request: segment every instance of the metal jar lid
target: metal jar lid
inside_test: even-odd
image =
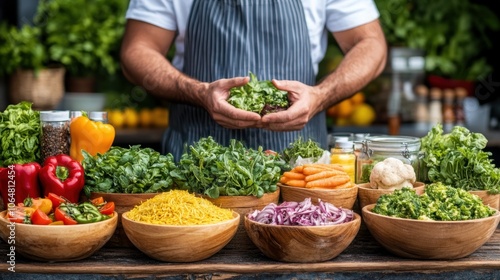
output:
[[[70,112],[68,111],[61,111],[54,110],[50,111],[40,111],[40,120],[43,122],[60,122],[69,121],[70,119]]]

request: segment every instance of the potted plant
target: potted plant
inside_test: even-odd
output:
[[[35,22],[43,24],[49,54],[64,64],[67,70],[68,92],[95,92],[95,75],[102,74],[114,75],[119,68],[119,48],[125,25],[125,17],[128,1],[124,0],[42,0],[39,4]],[[74,86],[74,81],[77,85],[81,81],[88,81],[82,87]]]
[[[5,22],[0,24],[0,41],[5,42],[0,45],[0,75],[4,75],[9,76],[9,101],[13,103],[18,103],[21,101],[28,101],[32,103],[34,109],[53,109],[58,105],[64,94],[64,80],[65,68],[60,64],[48,53],[41,36],[41,30],[38,26],[25,25],[20,28],[15,26],[7,25]]]
[[[484,51],[493,46],[487,33],[500,29],[500,22],[494,13],[487,7],[468,0],[454,0],[444,1],[422,0],[375,0],[381,15],[380,19],[389,45],[420,49],[425,52],[425,69],[431,86],[448,87],[448,85],[434,83],[450,81],[456,84],[461,81],[469,88],[469,93],[473,88],[472,83],[480,77],[490,74],[493,69],[484,56]]]

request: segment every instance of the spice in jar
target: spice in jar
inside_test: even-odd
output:
[[[40,111],[40,117],[42,130],[40,142],[41,142],[41,159],[43,163],[48,157],[60,154],[65,154],[69,155],[70,142],[69,127],[70,116],[69,111]]]

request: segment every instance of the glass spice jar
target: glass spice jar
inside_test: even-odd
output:
[[[65,154],[69,155],[70,147],[70,136],[69,131],[70,115],[69,111],[41,111],[40,116],[42,131],[40,140],[41,144],[41,156],[42,164],[48,157],[60,154]]]
[[[420,138],[408,136],[370,136],[363,141],[361,151],[357,157],[356,176],[356,184],[368,183],[371,171],[376,163],[382,161],[387,158],[391,157],[399,159],[405,163],[413,166],[416,175],[417,181],[422,181],[421,166],[421,161],[422,155],[420,151],[421,141],[420,143]]]
[[[90,112],[89,113],[89,119],[93,121],[100,122],[107,124],[108,122],[108,113],[105,111],[92,111]]]

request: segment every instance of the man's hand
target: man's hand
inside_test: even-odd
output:
[[[321,102],[319,92],[313,87],[309,86],[297,81],[273,80],[272,82],[277,88],[288,92],[288,96],[291,106],[285,111],[267,114],[262,119],[262,124],[264,128],[276,131],[290,131],[302,129],[313,116],[323,109],[320,106]]]
[[[251,127],[262,127],[261,120],[261,116],[258,114],[239,109],[228,103],[227,100],[229,97],[231,88],[246,85],[249,81],[249,77],[235,77],[237,78],[225,79],[220,79],[209,84],[206,90],[205,97],[206,99],[203,105],[214,120],[222,126],[231,129],[241,129]]]

